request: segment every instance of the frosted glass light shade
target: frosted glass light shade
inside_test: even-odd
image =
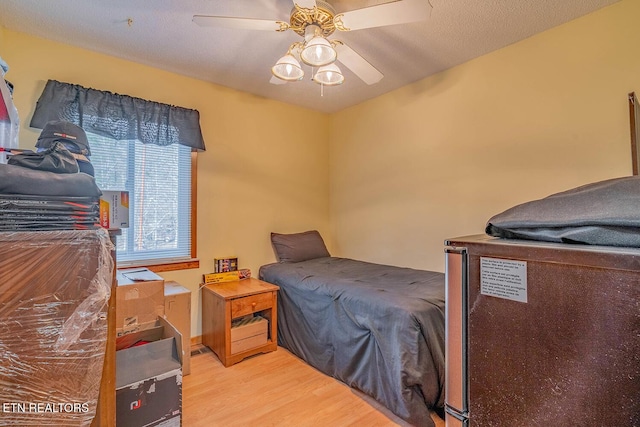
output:
[[[340,68],[335,64],[332,64],[319,68],[314,77],[313,80],[317,83],[329,86],[338,85],[344,83],[344,77],[341,72]]]
[[[290,54],[286,54],[286,55],[279,59],[276,64],[272,68],[272,74],[278,78],[287,81],[295,81],[300,80],[304,77],[304,72],[300,64],[296,58]]]
[[[303,62],[314,67],[319,67],[333,63],[337,57],[337,52],[325,38],[320,36],[316,36],[309,41],[302,50],[300,56]]]

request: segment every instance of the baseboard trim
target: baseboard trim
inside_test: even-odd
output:
[[[199,336],[191,337],[190,340],[191,347],[198,346],[202,344],[202,337],[201,335]]]

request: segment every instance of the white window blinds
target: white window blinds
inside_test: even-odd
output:
[[[189,259],[191,255],[191,149],[184,145],[176,144],[161,146],[133,141],[119,141],[89,133],[87,133],[91,149],[91,161],[94,167],[96,183],[101,190],[129,190],[130,228],[122,230],[121,236],[117,237],[117,258],[119,265],[144,261],[159,263]]]

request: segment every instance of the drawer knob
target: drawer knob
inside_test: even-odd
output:
[[[255,308],[257,304],[256,302],[252,302],[251,306],[253,307],[251,308]]]

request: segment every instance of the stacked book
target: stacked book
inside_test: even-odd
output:
[[[0,231],[33,231],[56,230],[85,230],[99,227],[99,198],[87,197],[48,196],[15,194],[0,194]]]

